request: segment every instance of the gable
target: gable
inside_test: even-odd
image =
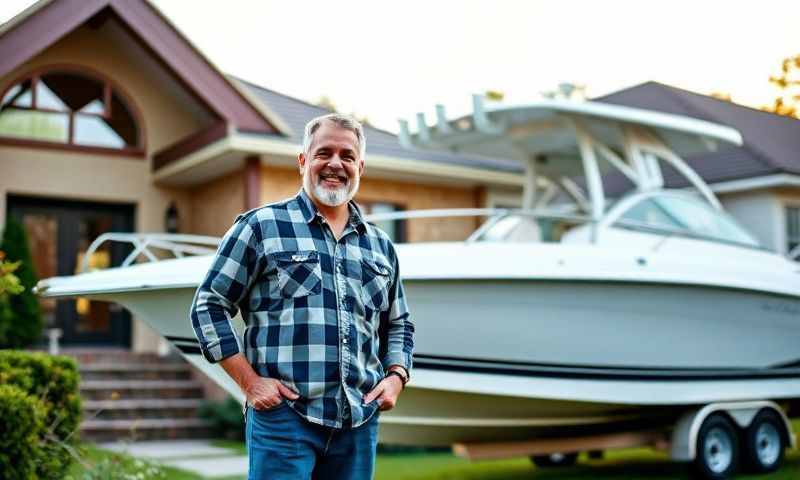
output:
[[[96,29],[100,28],[111,19],[116,19],[154,60],[213,114],[234,127],[243,131],[263,133],[280,133],[277,129],[257,106],[248,101],[224,75],[220,72],[153,7],[145,0],[54,0],[40,2],[5,25],[0,32],[0,77],[4,77],[69,34],[83,25]]]

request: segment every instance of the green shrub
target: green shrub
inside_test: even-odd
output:
[[[198,417],[211,421],[211,426],[212,432],[216,437],[234,440],[244,440],[244,423],[242,407],[234,398],[228,397],[224,402],[204,402],[198,411]]]
[[[44,411],[41,403],[18,387],[11,385],[0,385],[0,479],[17,479],[24,480],[37,478],[36,465],[41,459],[42,453],[39,447],[39,438],[44,435]]]
[[[19,266],[14,272],[24,290],[20,293],[0,301],[0,326],[0,348],[20,348],[29,346],[41,339],[43,326],[39,300],[32,291],[37,282],[29,246],[27,235],[23,226],[9,217],[7,220],[0,244],[0,250],[4,251],[6,261],[11,263],[20,262]]]
[[[0,350],[0,385],[16,388],[35,402],[41,412],[43,428],[37,431],[34,452],[31,456],[36,462],[36,478],[46,479],[61,478],[73,460],[68,449],[78,441],[76,432],[80,422],[81,410],[79,391],[79,377],[75,360],[67,357],[51,356],[47,354],[6,350]],[[7,420],[3,415],[2,426],[10,431],[22,427],[15,421]],[[0,472],[5,471],[4,458],[0,456]]]

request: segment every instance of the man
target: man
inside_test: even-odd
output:
[[[211,362],[218,362],[246,394],[246,436],[250,465],[249,479],[369,479],[373,475],[377,433],[378,410],[391,410],[410,375],[414,328],[409,318],[395,250],[386,234],[365,221],[353,200],[364,169],[365,138],[361,124],[349,117],[332,113],[312,120],[306,126],[302,153],[297,157],[303,185],[296,197],[255,209],[240,215],[222,240],[209,272],[196,293],[190,317],[205,357]],[[241,340],[234,332],[230,321],[239,309],[247,327]]]

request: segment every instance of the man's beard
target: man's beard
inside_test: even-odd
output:
[[[305,190],[324,205],[335,207],[347,202],[351,200],[356,194],[360,185],[360,179],[357,174],[353,178],[348,177],[344,185],[334,189],[327,188],[322,185],[323,177],[322,173],[318,174],[316,184],[312,185],[311,173],[307,171],[303,177],[303,181]]]

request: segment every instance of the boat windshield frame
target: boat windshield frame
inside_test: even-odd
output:
[[[598,224],[598,230],[603,231],[613,228],[621,228],[645,233],[658,234],[669,236],[677,236],[694,239],[714,242],[763,251],[772,251],[760,243],[757,239],[744,228],[729,214],[725,210],[714,208],[693,192],[685,190],[655,190],[632,192],[624,196],[611,207]],[[709,213],[722,217],[729,222],[749,238],[753,243],[742,242],[713,235],[705,235],[688,228],[672,227],[664,225],[656,225],[623,218],[626,213],[646,200],[659,198],[677,198],[683,200],[688,200],[707,209]]]

